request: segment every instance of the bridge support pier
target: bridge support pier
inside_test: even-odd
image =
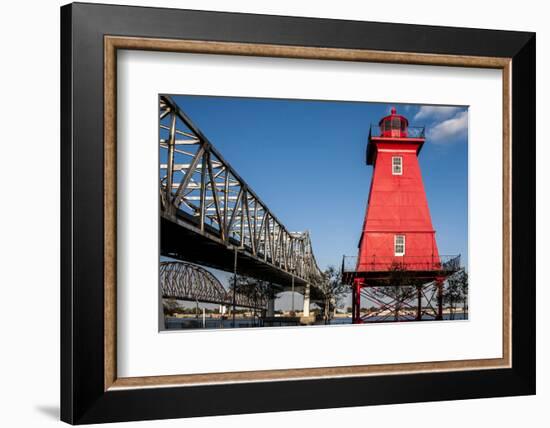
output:
[[[159,331],[164,331],[166,328],[165,321],[164,308],[162,294],[162,287],[159,287],[158,308],[158,314],[159,318],[158,320],[159,324],[158,329],[159,327]]]
[[[309,317],[310,315],[310,285],[308,282],[304,288],[304,292],[303,311],[303,317]]]
[[[270,318],[275,316],[275,296],[271,296],[273,297],[269,297],[267,303],[267,307],[266,316]]]
[[[233,286],[232,307],[232,327],[235,328],[236,326],[236,300],[237,278],[237,269],[238,251],[236,246],[234,249],[234,259],[233,280]]]
[[[291,281],[291,309],[290,314],[293,318],[295,315],[295,281],[294,274],[292,274]]]

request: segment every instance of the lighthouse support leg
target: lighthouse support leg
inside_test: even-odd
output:
[[[357,287],[356,298],[357,321],[357,323],[362,323],[361,314],[361,291],[362,285],[360,282]]]
[[[417,287],[417,307],[416,320],[419,321],[422,319],[422,286],[420,285],[418,286]]]
[[[355,324],[355,282],[351,287],[351,320],[352,324]]]
[[[362,284],[360,280],[356,279],[354,282],[352,301],[352,323],[357,324],[361,323],[361,306],[360,308],[361,300],[361,290]]]
[[[442,320],[443,318],[443,279],[439,278],[436,280],[437,294],[437,313],[436,320]]]

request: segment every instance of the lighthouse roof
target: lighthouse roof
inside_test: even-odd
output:
[[[409,123],[407,118],[404,116],[397,114],[397,111],[395,107],[391,107],[390,115],[388,115],[382,118],[379,122],[379,126],[383,126],[384,123],[390,123],[388,124],[397,123],[398,120],[402,129],[404,126],[405,130]]]

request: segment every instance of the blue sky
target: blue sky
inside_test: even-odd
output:
[[[373,167],[365,165],[365,152],[370,125],[375,124],[395,106],[398,113],[407,116],[411,126],[426,126],[427,138],[419,158],[440,254],[445,255],[462,254],[463,265],[467,263],[467,188],[468,184],[467,107],[405,105],[387,103],[264,99],[203,96],[173,96],[174,100],[290,231],[309,230],[318,264],[323,269],[330,265],[340,266],[343,255],[355,255],[364,217]]]

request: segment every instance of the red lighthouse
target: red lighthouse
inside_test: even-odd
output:
[[[377,127],[371,128],[367,148],[366,164],[374,166],[367,208],[359,243],[359,251],[353,268],[347,271],[344,265],[344,277],[353,288],[353,322],[358,323],[363,321],[361,310],[361,294],[370,293],[371,297],[388,311],[392,306],[384,296],[373,297],[372,291],[367,287],[387,286],[393,272],[397,270],[404,272],[417,283],[435,284],[438,304],[434,318],[440,319],[442,314],[441,299],[443,279],[458,268],[459,259],[453,259],[451,263],[442,263],[437,246],[434,227],[432,223],[418,158],[425,141],[424,128],[410,127],[407,118],[399,114],[392,107],[391,114],[381,119]],[[421,286],[416,285],[416,293],[413,297],[417,300],[415,319],[422,319],[423,290]],[[403,306],[407,299],[406,295],[397,304]]]
[[[380,131],[378,136],[370,135],[367,150],[367,165],[373,165],[373,173],[367,209],[359,247],[358,271],[374,271],[386,269],[393,265],[398,264],[407,270],[429,270],[440,264],[434,229],[432,224],[418,160],[419,155],[425,140],[423,129],[416,128],[409,130],[408,120],[403,116],[396,114],[396,109],[392,108],[391,115],[384,117],[379,123]]]

